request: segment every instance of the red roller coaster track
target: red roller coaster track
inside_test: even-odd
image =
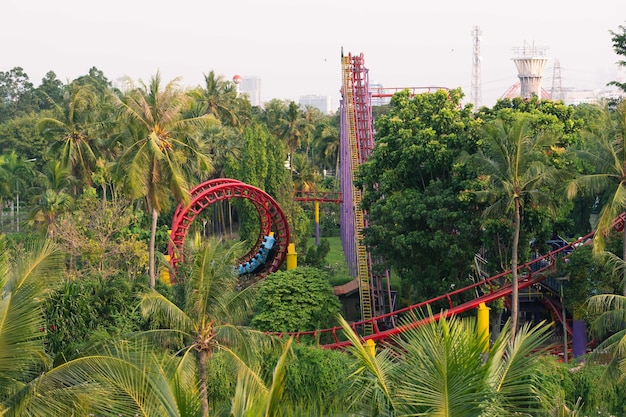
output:
[[[371,334],[364,336],[362,340],[384,341],[393,336],[432,320],[436,320],[443,316],[447,317],[465,312],[476,308],[482,303],[488,303],[511,295],[512,290],[511,283],[503,284],[511,274],[511,269],[503,272],[468,286],[411,306],[369,319],[351,323],[351,327],[356,331],[369,326],[375,331]],[[546,279],[550,271],[554,271],[558,257],[566,258],[571,251],[593,237],[593,232],[575,241],[518,267],[519,277],[519,289],[528,288]],[[316,340],[332,340],[328,343],[319,345],[324,348],[336,349],[348,346],[351,342],[340,339],[344,329],[337,327],[312,331],[278,334],[279,336],[288,335],[298,339],[305,336],[312,337]],[[424,312],[431,306],[443,301],[448,303],[448,309],[434,315],[414,321],[406,325],[385,329],[381,327],[392,317],[410,316],[411,312],[416,314],[412,317],[423,317]],[[454,306],[453,297],[463,294],[475,294],[478,290],[482,291],[483,295],[466,302]],[[613,227],[619,231],[623,230],[626,216],[623,212],[614,222]]]
[[[193,221],[205,208],[219,201],[235,198],[241,198],[249,200],[253,203],[259,215],[260,221],[259,235],[256,242],[250,251],[240,259],[241,264],[251,260],[258,252],[265,236],[273,233],[276,240],[275,246],[275,254],[271,260],[255,273],[256,278],[261,278],[272,272],[277,271],[285,259],[290,238],[290,234],[287,219],[282,210],[273,198],[263,191],[255,187],[233,179],[221,178],[208,181],[197,186],[191,190],[191,200],[188,205],[180,204],[175,211],[172,224],[171,238],[168,250],[171,265],[175,270],[182,259],[182,251],[187,231]],[[171,281],[175,284],[175,274],[171,275]]]

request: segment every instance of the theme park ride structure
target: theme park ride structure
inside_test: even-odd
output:
[[[383,342],[407,330],[421,325],[431,320],[436,320],[443,316],[447,317],[463,313],[477,308],[481,305],[503,298],[511,296],[512,288],[510,280],[512,270],[507,270],[464,287],[414,305],[350,324],[357,333],[364,334],[363,329],[368,327],[374,330],[370,333],[362,336],[364,342],[368,340]],[[535,286],[542,286],[547,279],[555,272],[559,257],[565,261],[575,248],[588,243],[593,237],[594,231],[587,235],[518,267],[519,285],[520,290]],[[321,341],[320,346],[324,348],[337,349],[346,347],[351,343],[342,336],[343,329],[339,326],[331,328],[304,332],[292,332],[288,334],[297,339],[306,337]],[[412,319],[408,324],[387,328],[386,324],[391,316],[398,318],[407,317]],[[622,213],[614,222],[613,227],[619,231],[623,231],[626,217],[626,213]],[[447,308],[431,316],[427,315],[429,308],[435,313],[435,306],[439,306],[442,302],[447,304]],[[455,303],[455,299],[469,299],[470,301]],[[567,330],[571,335],[572,330],[569,326]]]
[[[290,238],[289,226],[285,214],[273,198],[263,191],[255,187],[233,179],[221,178],[205,182],[197,186],[190,191],[191,197],[189,204],[180,203],[175,211],[172,224],[171,238],[168,247],[168,252],[170,264],[174,271],[183,258],[184,241],[189,228],[196,217],[209,206],[217,202],[234,198],[248,199],[255,207],[259,215],[260,228],[258,238],[248,253],[239,260],[239,270],[242,275],[254,275],[257,280],[279,269],[285,259]],[[173,284],[176,279],[176,274],[172,274],[170,278]]]
[[[374,147],[374,136],[372,110],[372,98],[381,99],[392,97],[396,92],[408,90],[411,95],[433,92],[448,88],[440,87],[370,88],[367,69],[364,64],[364,55],[342,55],[342,98],[340,108],[341,123],[340,142],[341,177],[340,182],[342,199],[341,206],[341,240],[348,267],[358,286],[360,302],[361,316],[365,324],[363,330],[364,334],[371,334],[375,329],[370,326],[372,317],[392,313],[395,308],[395,296],[389,285],[389,272],[374,268],[377,262],[372,256],[363,242],[363,231],[368,225],[367,215],[361,207],[361,189],[355,186],[355,175],[359,166],[368,160]],[[394,314],[387,315],[388,326],[394,326]]]

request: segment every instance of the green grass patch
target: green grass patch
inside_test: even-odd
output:
[[[340,237],[336,236],[332,237],[324,237],[320,238],[328,241],[330,249],[326,259],[325,266],[329,273],[330,277],[329,282],[334,286],[343,284],[351,280],[343,250]],[[306,244],[310,247],[315,245],[315,238],[309,238]]]

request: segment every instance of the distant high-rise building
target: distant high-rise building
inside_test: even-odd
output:
[[[239,79],[238,89],[238,93],[247,95],[249,99],[252,106],[260,106],[262,102],[261,101],[261,78],[256,76],[241,76]]]
[[[332,112],[332,108],[331,97],[329,96],[309,95],[299,97],[299,105],[303,107],[310,106],[314,107],[318,109],[325,114],[329,114]]]

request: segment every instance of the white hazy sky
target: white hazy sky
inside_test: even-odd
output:
[[[338,106],[341,73],[340,56],[342,46],[345,53],[364,54],[370,80],[391,87],[431,86],[462,87],[469,101],[472,70],[472,28],[479,25],[483,34],[481,42],[483,104],[492,105],[517,79],[513,49],[528,43],[546,47],[548,61],[544,75],[543,88],[550,89],[555,59],[560,61],[562,86],[583,89],[603,88],[607,82],[618,78],[615,62],[620,58],[613,52],[609,30],[617,31],[620,25],[626,25],[626,0],[527,0],[523,1],[483,0],[375,0],[202,0],[110,0],[103,2],[84,0],[3,0],[0,4],[0,71],[7,71],[17,66],[22,67],[36,87],[50,69],[64,82],[88,73],[89,67],[96,66],[112,81],[124,76],[147,81],[159,70],[165,82],[180,76],[182,86],[198,86],[210,69],[230,80],[234,74],[262,77],[262,101],[273,98],[297,100],[301,96],[311,94],[332,96],[333,108]]]

